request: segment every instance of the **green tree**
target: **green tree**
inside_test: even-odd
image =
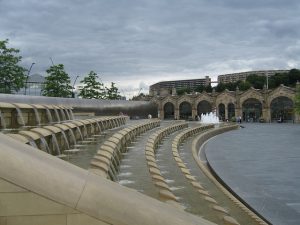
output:
[[[223,83],[219,83],[216,87],[216,89],[215,87],[216,92],[221,92],[225,90],[226,89],[226,85]]]
[[[211,93],[213,89],[211,85],[210,84],[206,86],[205,87],[205,91],[209,93]]]
[[[251,84],[249,82],[245,81],[241,82],[238,84],[238,86],[239,90],[244,91],[248,90],[251,86]]]
[[[300,70],[296,69],[291,69],[288,74],[289,82],[290,85],[294,86],[298,80],[300,83]]]
[[[204,85],[200,85],[196,87],[195,90],[195,91],[200,93],[204,91],[205,90],[205,86]]]
[[[188,87],[181,87],[183,88],[176,89],[177,95],[184,95],[186,92],[188,94],[192,92],[192,90]]]
[[[72,93],[72,88],[70,84],[70,79],[69,75],[65,72],[63,64],[57,64],[59,65],[54,65],[52,66],[48,69],[46,71],[48,75],[45,78],[44,89],[43,87],[42,93],[44,96],[55,97],[71,97]]]
[[[25,71],[26,73],[26,69],[18,65],[19,62],[21,62],[22,57],[17,55],[19,52],[19,50],[14,48],[9,48],[7,47],[8,41],[8,39],[7,39],[3,41],[0,40],[0,92],[5,93],[14,93],[12,92],[17,91],[21,88],[24,87],[24,82],[26,78]]]
[[[118,88],[116,87],[114,82],[111,82],[111,87],[109,88],[105,87],[106,91],[106,99],[114,100],[119,99],[120,99],[120,96],[121,98],[119,91],[118,93]]]
[[[263,88],[266,83],[266,77],[264,76],[260,76],[253,74],[251,75],[249,75],[246,79],[246,81],[250,83],[255,89],[263,89]]]
[[[90,71],[88,75],[84,77],[85,78],[81,81],[79,82],[82,83],[84,85],[79,91],[79,96],[83,97],[81,98],[92,99],[101,99],[105,98],[105,91],[103,83],[96,80],[99,78],[97,74],[93,71]]]
[[[286,73],[278,73],[270,77],[269,78],[269,88],[275,88],[281,85],[282,84],[286,86],[289,86],[289,75]]]
[[[295,110],[299,115],[300,113],[300,86],[298,85],[296,86],[298,86],[296,90],[295,101]]]

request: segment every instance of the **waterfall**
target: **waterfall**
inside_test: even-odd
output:
[[[55,146],[57,155],[61,155],[61,153],[59,145],[55,134],[53,132],[52,135],[52,144]]]
[[[75,146],[76,144],[76,138],[72,129],[73,128],[69,128],[70,136],[72,137],[74,144]]]
[[[53,121],[53,119],[50,111],[47,107],[46,109],[45,107],[47,115],[49,123],[52,123]]]
[[[6,129],[6,124],[5,119],[0,109],[0,117],[1,125],[2,129]]]
[[[51,151],[44,137],[41,136],[40,138],[41,142],[42,143],[44,148],[41,149],[45,151],[50,154],[51,154]]]
[[[16,110],[21,121],[21,125],[24,126],[25,126],[25,123],[24,118],[22,112],[19,107],[14,104],[13,104],[16,108]]]
[[[38,147],[33,139],[30,139],[29,142],[30,146],[31,146],[38,149]]]
[[[83,124],[84,130],[84,135],[83,133],[84,137],[88,136],[88,133],[87,128],[85,124]]]
[[[64,121],[66,120],[66,116],[63,108],[60,108],[61,115],[62,117],[61,116],[63,122]]]
[[[84,140],[83,136],[79,127],[77,126],[76,125],[77,131],[79,132],[82,142]]]
[[[61,132],[65,140],[67,147],[67,149],[70,149],[70,146],[66,135],[64,131],[64,130],[61,129]]]
[[[72,109],[69,109],[71,118],[70,119],[70,120],[74,120],[74,115]]]
[[[36,109],[33,105],[33,109],[35,114],[37,125],[41,125],[41,119],[39,114],[37,108]]]
[[[57,120],[57,122],[61,123],[59,122],[61,122],[58,112],[56,108],[54,108],[55,113]]]
[[[68,117],[67,120],[71,120],[71,119],[68,109],[64,109],[65,111],[65,113],[67,116]]]
[[[96,120],[97,127],[98,125],[99,133],[101,133],[101,128],[98,122]]]

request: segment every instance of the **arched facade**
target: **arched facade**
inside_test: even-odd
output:
[[[164,119],[175,119],[175,107],[173,103],[169,102],[168,102],[166,103],[165,103],[163,108],[164,114]]]
[[[184,101],[180,103],[179,108],[179,119],[189,120],[192,119],[192,106],[189,102],[185,101]]]
[[[212,104],[206,100],[204,100],[200,101],[197,105],[197,113],[200,117],[202,115],[200,114],[205,114],[211,112],[212,110]]]
[[[262,116],[262,104],[258,99],[254,98],[249,98],[244,101],[242,105],[242,120],[248,122],[258,122],[259,120]]]
[[[300,117],[292,110],[294,106],[295,88],[281,86],[273,90],[266,90],[268,89],[259,90],[252,88],[244,92],[238,90],[234,91],[230,91],[226,90],[221,93],[205,93],[207,92],[200,93],[196,93],[180,96],[174,95],[170,95],[162,97],[158,96],[153,97],[152,101],[157,102],[159,111],[160,119],[170,118],[179,119],[194,119],[198,115],[212,111],[216,112],[218,116],[224,120],[231,120],[232,118],[241,116],[245,121],[254,122],[262,121],[267,122],[277,121],[278,117],[280,118],[280,112],[287,122],[293,121],[294,122],[300,122]],[[168,117],[164,117],[166,113]],[[172,104],[173,108],[169,105]]]
[[[278,122],[284,122],[293,121],[294,119],[293,110],[294,106],[294,102],[290,98],[283,96],[278,96],[280,97],[275,98],[272,100],[270,105],[271,121],[273,122],[277,121]]]

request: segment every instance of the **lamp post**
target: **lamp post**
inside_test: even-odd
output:
[[[28,71],[27,78],[26,76],[25,89],[25,93],[24,93],[26,96],[27,92],[27,84],[30,73],[32,68],[35,63],[33,62],[30,67]]]
[[[79,75],[77,75],[74,81],[72,88],[72,98],[75,98],[75,93],[74,88],[75,90],[75,84],[77,80],[79,77]]]

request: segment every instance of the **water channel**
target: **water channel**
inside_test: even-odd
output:
[[[295,124],[242,124],[245,128],[225,133],[217,136],[213,138],[206,144],[205,149],[206,156],[211,166],[215,171],[225,182],[235,192],[257,211],[261,214],[274,225],[300,225],[300,158],[300,126]]]

